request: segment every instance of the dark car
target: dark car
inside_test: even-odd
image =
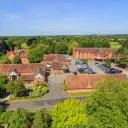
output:
[[[83,73],[84,71],[84,69],[82,68],[80,68],[76,70],[80,73]]]
[[[93,71],[92,68],[89,68],[85,71],[89,74],[95,74],[97,73]]]
[[[107,72],[107,73],[112,74],[122,73],[122,70],[117,69],[113,68],[110,68]]]
[[[107,70],[111,68],[105,65],[107,64],[101,64],[100,67],[100,69],[104,71],[105,70]]]

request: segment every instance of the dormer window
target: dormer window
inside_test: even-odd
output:
[[[43,75],[39,73],[38,73],[35,78],[36,80],[37,78],[38,82],[45,80],[44,79]]]
[[[10,80],[17,80],[19,78],[19,74],[15,71],[12,71],[9,75]]]

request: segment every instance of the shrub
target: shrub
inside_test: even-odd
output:
[[[64,92],[65,91],[69,90],[68,89],[68,86],[67,85],[63,85]]]
[[[47,87],[43,87],[42,90],[42,95],[44,95],[49,91]]]
[[[44,95],[48,92],[48,88],[46,87],[39,86],[34,88],[33,89],[31,97],[40,97]]]

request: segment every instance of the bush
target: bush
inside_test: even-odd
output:
[[[42,90],[42,95],[44,95],[49,91],[47,87],[43,87]]]
[[[44,95],[48,92],[48,88],[46,87],[39,86],[34,88],[33,89],[31,97],[40,97]]]
[[[2,64],[11,64],[11,60],[6,56],[4,56],[1,61]]]
[[[68,86],[67,85],[63,85],[64,92],[65,91],[69,90],[68,89]]]
[[[26,96],[26,89],[24,85],[24,82],[23,81],[19,79],[19,80],[14,81],[10,81],[6,86],[6,88],[11,95],[12,93],[15,97],[19,97]]]

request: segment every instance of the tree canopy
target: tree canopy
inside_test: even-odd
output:
[[[81,102],[77,100],[73,99],[68,99],[70,100],[67,100],[62,103],[58,104],[54,110],[52,112],[52,128],[85,128],[87,121],[86,111],[85,110],[84,103]]]
[[[128,87],[128,81],[123,81],[115,79],[109,78],[98,84],[97,91],[95,92],[87,99],[86,104],[86,110],[88,115],[89,125],[88,123],[89,128],[102,128],[100,127],[109,128],[126,128],[128,125]]]

